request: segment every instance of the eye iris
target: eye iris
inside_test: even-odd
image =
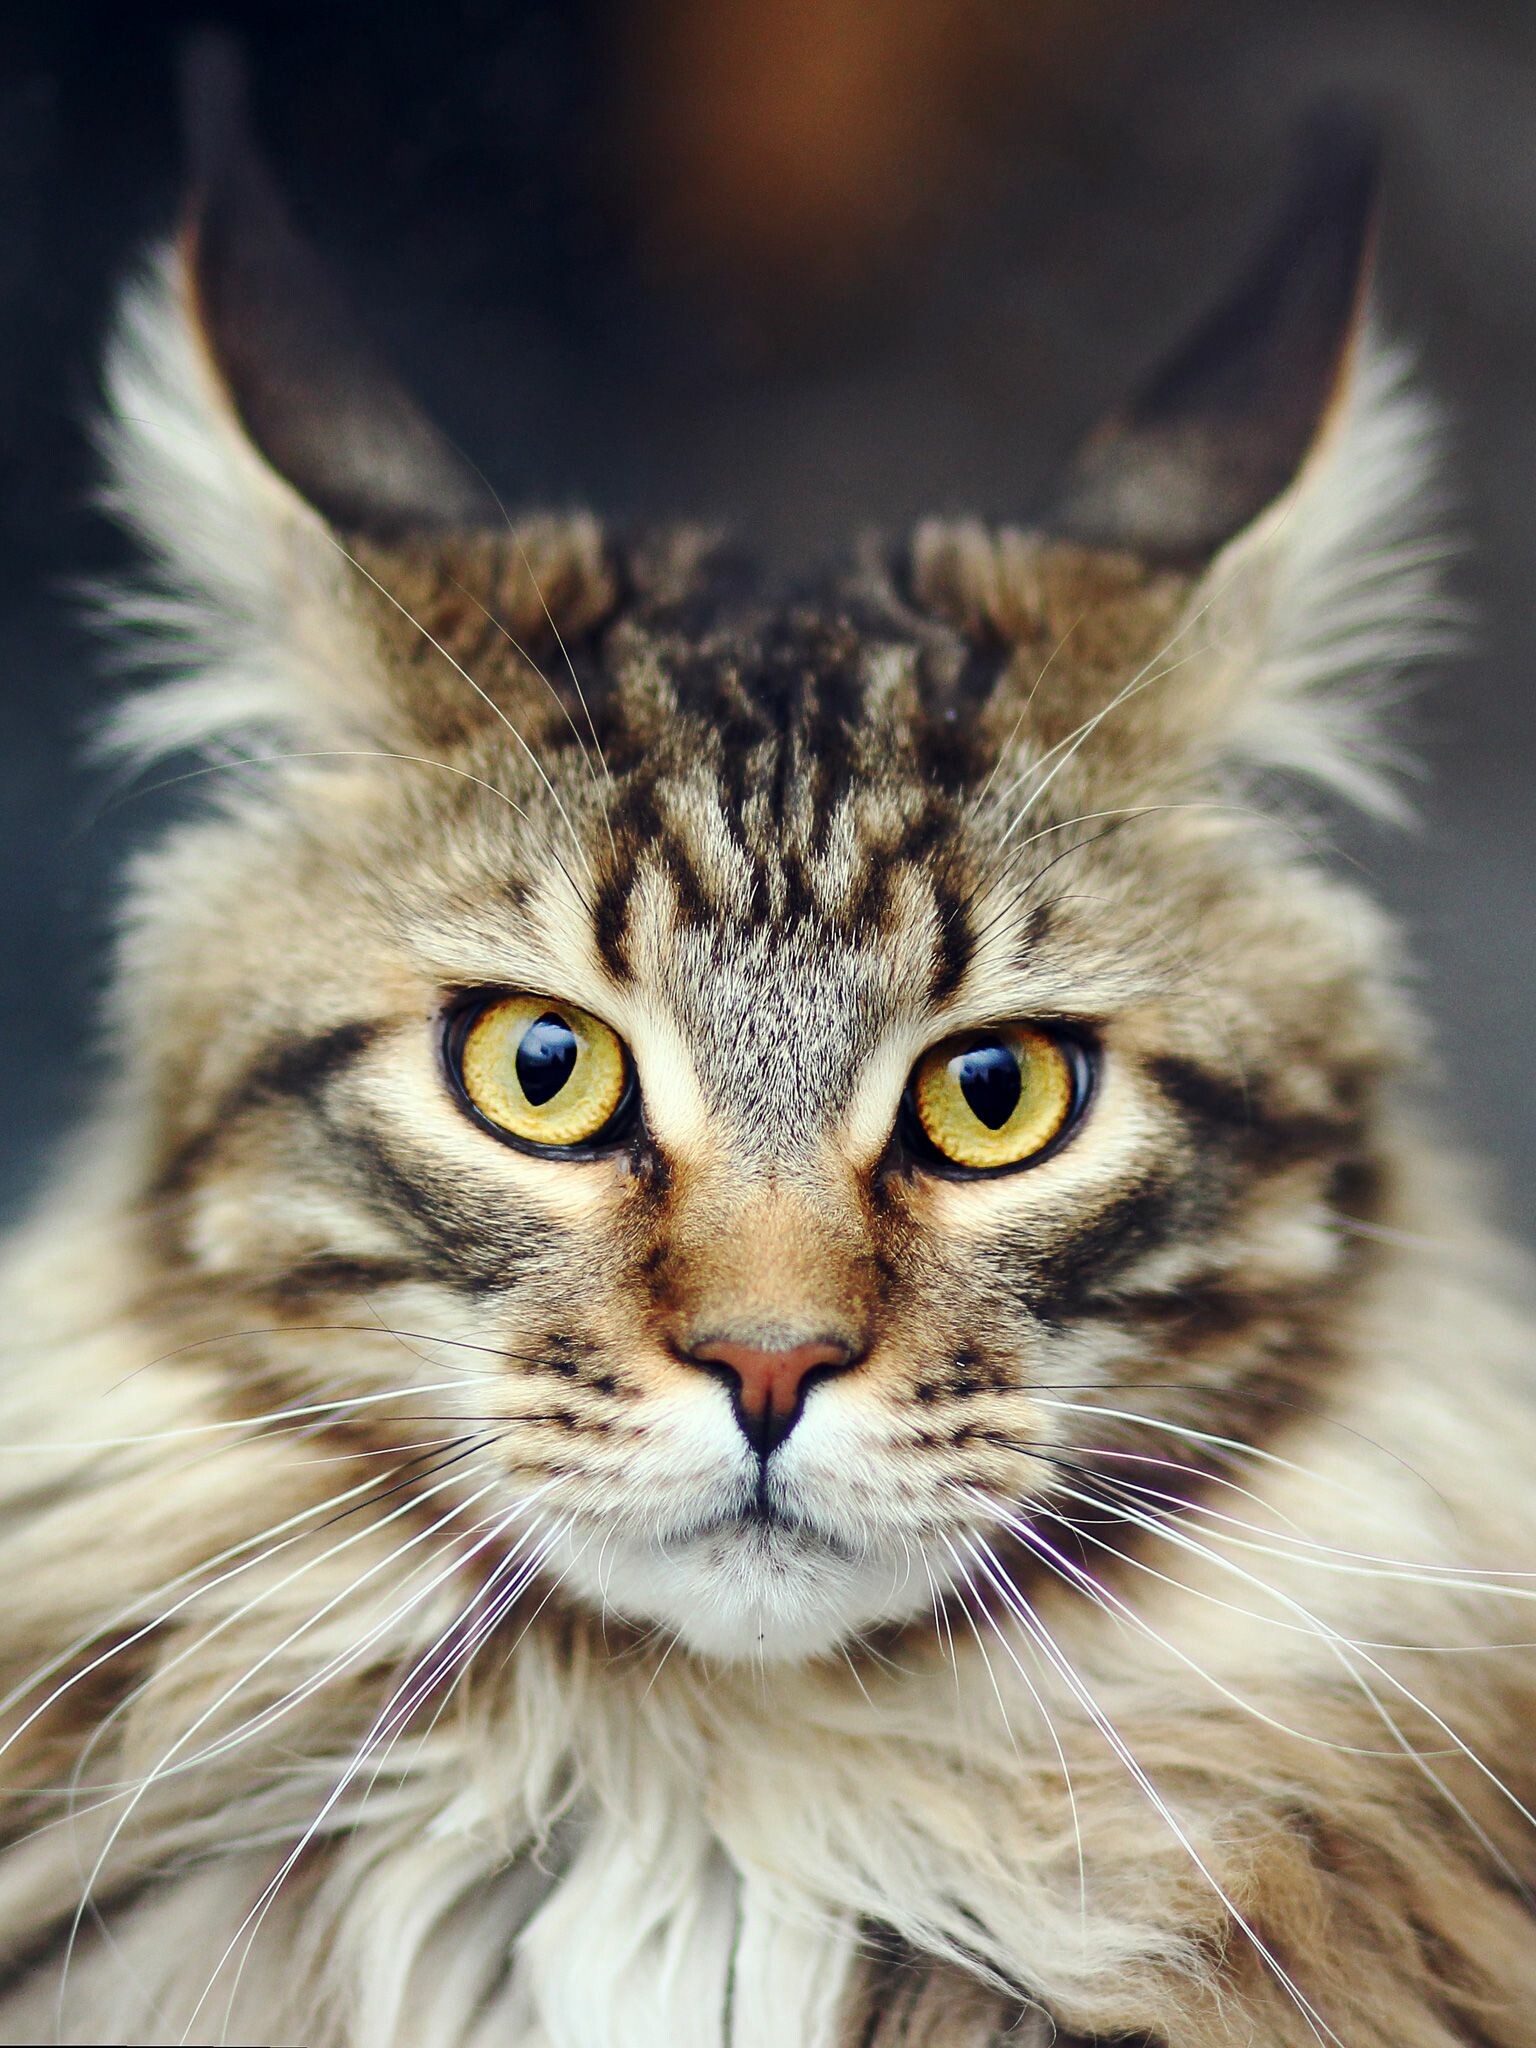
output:
[[[576,1066],[579,1050],[578,1042],[568,1023],[556,1013],[545,1013],[526,1031],[518,1047],[515,1060],[515,1070],[519,1084],[529,1103],[538,1108],[548,1102],[564,1088]]]
[[[992,1131],[997,1131],[1007,1124],[1018,1105],[1023,1087],[1023,1079],[1016,1055],[1000,1041],[976,1045],[950,1062],[950,1070],[966,1102],[979,1121]]]
[[[553,1151],[585,1145],[600,1137],[620,1110],[627,1093],[629,1068],[622,1042],[603,1021],[569,1005],[555,1011],[545,997],[511,995],[490,1000],[470,1014],[448,1046],[462,1092],[482,1119],[510,1137]]]
[[[1026,1165],[1052,1146],[1070,1123],[1081,1098],[1082,1057],[1073,1044],[1044,1029],[1020,1025],[954,1040],[931,1049],[913,1072],[910,1101],[925,1138],[942,1159],[975,1172],[991,1172]]]

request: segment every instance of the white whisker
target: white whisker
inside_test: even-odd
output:
[[[1242,1932],[1292,2001],[1316,2039],[1346,2048],[1337,2035],[1323,2020],[1265,1941],[1221,1885],[1189,1835],[1033,1609],[1013,1583],[983,1539],[969,1539],[979,1563],[1017,1620],[1032,1635],[1208,1886],[1232,1922]]]

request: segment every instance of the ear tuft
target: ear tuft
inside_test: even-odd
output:
[[[1408,350],[1383,343],[1366,329],[1324,435],[1289,492],[1214,560],[1193,597],[1191,614],[1218,681],[1217,744],[1238,768],[1300,777],[1380,817],[1401,822],[1409,815],[1401,784],[1412,758],[1391,736],[1391,718],[1409,672],[1460,650],[1467,634],[1464,610],[1444,593],[1443,571],[1458,549],[1446,533],[1447,496],[1439,475],[1443,431],[1437,409],[1415,386]]]
[[[1355,114],[1339,109],[1315,117],[1305,134],[1293,187],[1268,238],[1227,297],[1127,409],[1087,442],[1071,474],[1053,530],[1095,548],[1128,549],[1148,563],[1176,565],[1198,575],[1179,645],[1202,654],[1168,696],[1179,730],[1233,774],[1279,771],[1323,786],[1379,815],[1402,816],[1401,757],[1385,736],[1384,716],[1405,671],[1459,643],[1458,618],[1440,593],[1442,498],[1435,481],[1438,432],[1433,410],[1413,389],[1404,354],[1380,345],[1369,331],[1368,300],[1375,232],[1379,148],[1374,128]]]
[[[213,372],[188,307],[188,274],[173,247],[149,262],[124,293],[105,361],[107,408],[96,432],[108,473],[101,501],[133,532],[148,553],[148,575],[99,593],[128,665],[171,677],[122,701],[102,737],[107,750],[143,760],[186,749],[247,748],[316,733],[324,744],[354,728],[341,703],[342,679],[357,677],[364,666],[344,554],[319,517],[252,448]]]
[[[173,678],[124,702],[105,735],[108,748],[142,759],[174,751],[294,745],[345,747],[378,730],[385,707],[377,679],[377,642],[347,542],[500,525],[500,506],[377,362],[306,247],[290,228],[279,196],[251,140],[241,65],[228,39],[207,34],[187,54],[183,96],[193,188],[180,235],[127,288],[106,359],[107,413],[99,432],[109,474],[104,500],[149,550],[150,583],[106,593],[110,615],[131,630],[129,659]]]

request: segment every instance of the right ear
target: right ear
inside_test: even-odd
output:
[[[310,738],[355,734],[368,712],[339,685],[369,658],[348,551],[359,543],[500,525],[497,499],[405,393],[364,339],[314,254],[295,231],[252,137],[241,65],[228,39],[207,34],[192,45],[182,73],[190,191],[178,237],[128,292],[107,360],[109,503],[150,548],[158,590],[120,600],[119,614],[152,632],[157,660],[169,653],[197,673],[125,708],[116,736],[138,750],[201,745],[232,727],[302,728]]]
[[[1283,209],[1243,277],[1123,412],[1107,421],[1079,451],[1052,523],[1054,529],[1091,545],[1129,549],[1147,558],[1202,564],[1281,498],[1296,479],[1345,390],[1364,319],[1375,236],[1379,148],[1373,126],[1336,107],[1316,114],[1304,134],[1295,177]]]

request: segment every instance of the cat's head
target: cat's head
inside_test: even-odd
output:
[[[586,518],[513,520],[356,343],[225,108],[209,117],[199,198],[177,251],[131,298],[112,362],[114,491],[162,572],[138,616],[186,651],[181,675],[129,703],[120,729],[136,746],[256,760],[140,865],[128,927],[122,1011],[140,1182],[181,1297],[248,1336],[198,1353],[236,1408],[308,1401],[340,1451],[393,1456],[404,1487],[491,1525],[487,1578],[532,1544],[568,1598],[724,1655],[817,1655],[874,1628],[915,1624],[999,1542],[1069,1549],[1127,1474],[1179,1492],[1195,1429],[1246,1440],[1326,1381],[1329,1327],[1381,1186],[1380,1105],[1402,1032],[1370,910],[1325,874],[1265,793],[1304,777],[1380,807],[1390,800],[1370,708],[1433,618],[1422,548],[1424,417],[1359,329],[1370,176],[1358,151],[1325,151],[1241,289],[1078,465],[1051,517],[1014,530],[936,524],[803,592],[776,592],[695,533],[616,537]]]

